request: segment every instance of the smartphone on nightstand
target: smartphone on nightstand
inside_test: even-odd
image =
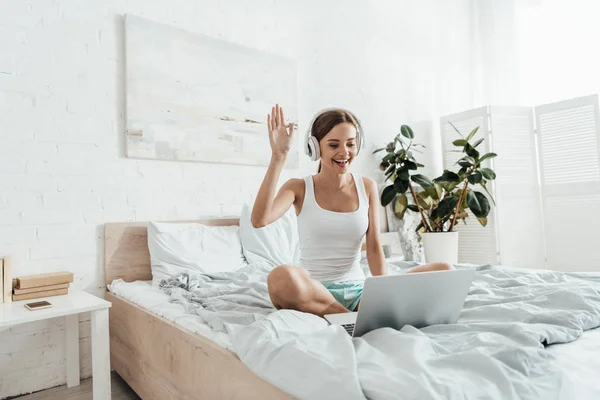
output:
[[[39,302],[26,303],[25,306],[28,309],[33,311],[36,310],[47,308],[51,308],[52,306],[51,302],[45,301],[37,301]]]

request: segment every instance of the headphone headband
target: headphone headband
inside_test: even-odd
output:
[[[342,111],[351,115],[356,123],[358,145],[357,146],[357,151],[356,155],[358,155],[362,147],[364,147],[364,132],[361,124],[357,117],[351,112],[342,108],[337,107],[335,108],[329,108],[319,111],[313,118],[307,130],[304,150],[305,154],[309,156],[312,161],[317,161],[320,157],[319,143],[316,137],[312,135],[313,126],[316,120],[324,113],[330,111]]]

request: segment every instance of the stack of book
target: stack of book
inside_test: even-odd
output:
[[[73,272],[57,272],[17,277],[13,291],[12,300],[14,301],[61,295],[68,294],[69,283],[73,282]]]
[[[7,303],[11,302],[12,296],[12,269],[10,260],[10,256],[0,256],[0,303]]]

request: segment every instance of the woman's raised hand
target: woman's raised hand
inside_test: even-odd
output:
[[[267,122],[269,133],[269,139],[273,155],[286,155],[290,149],[294,130],[294,126],[291,122],[287,127],[285,124],[284,113],[282,108],[277,104],[272,109],[271,115],[267,115]]]

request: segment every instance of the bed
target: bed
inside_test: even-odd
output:
[[[328,327],[320,318],[302,313],[281,311],[243,329],[231,345],[194,332],[123,296],[107,291],[106,298],[113,303],[110,313],[111,362],[114,369],[144,399],[176,399],[293,398],[288,392],[303,398],[478,398],[475,391],[485,387],[486,398],[524,398],[589,399],[600,398],[600,329],[590,329],[600,325],[600,303],[596,286],[547,271],[545,279],[553,279],[567,289],[545,293],[540,299],[555,297],[556,304],[564,302],[565,306],[543,311],[538,330],[510,336],[525,342],[523,349],[490,348],[496,358],[487,366],[486,342],[504,339],[491,331],[477,336],[473,332],[480,327],[506,317],[501,313],[486,314],[483,325],[478,310],[485,310],[486,297],[477,297],[490,288],[480,283],[470,294],[469,317],[474,322],[467,332],[461,326],[424,328],[427,334],[440,339],[434,349],[419,330],[403,329],[401,333],[411,341],[396,356],[407,362],[396,366],[389,363],[389,357],[398,347],[396,343],[387,348],[386,342],[398,337],[398,332],[375,332],[366,339],[350,339],[342,328]],[[105,228],[105,269],[107,286],[115,280],[147,282],[148,293],[161,290],[148,284],[152,278],[147,239],[147,223],[106,223]],[[574,293],[581,294],[579,301],[591,302],[583,318],[570,320],[557,330],[552,326],[573,313],[570,307],[585,307],[570,300]],[[278,317],[289,330],[276,335],[288,335],[291,340],[282,344],[265,341],[265,335]],[[523,270],[521,275],[510,272],[504,281],[535,287],[540,273]],[[506,376],[496,377],[497,369],[512,364],[518,375],[518,385],[506,381]],[[327,358],[327,351],[336,346],[347,349],[336,354],[356,356],[357,365],[343,358]],[[563,340],[571,343],[526,348],[536,334],[550,343]],[[238,218],[196,221],[208,225],[222,226],[239,224]],[[555,358],[547,371],[530,361],[551,356]],[[310,344],[301,351],[290,352],[290,344]],[[490,370],[489,376],[473,377],[473,370]],[[577,340],[576,324],[585,324],[583,335]],[[523,352],[524,363],[515,363],[515,354]],[[448,389],[452,380],[461,381],[462,387]],[[433,386],[437,394],[417,390]],[[600,285],[600,274],[584,274],[594,278]],[[483,267],[483,278],[487,272],[504,273]],[[416,390],[399,395],[408,385]],[[328,381],[315,380],[315,375],[329,377]],[[531,274],[532,281],[521,281]],[[453,336],[458,338],[452,342],[445,339]],[[448,352],[444,360],[437,355]],[[532,314],[522,318],[539,318]],[[541,398],[539,393],[552,394]],[[422,358],[429,351],[429,359]],[[467,367],[465,359],[472,359]],[[357,369],[362,372],[357,380]]]
[[[169,321],[151,313],[134,303],[107,291],[105,297],[112,305],[109,315],[111,366],[142,399],[291,399],[292,397],[253,374],[233,352],[200,335],[196,335]],[[147,224],[142,222],[105,223],[105,281],[107,285],[119,278],[125,281],[146,281],[152,279],[147,241]],[[195,221],[206,225],[223,226],[240,224],[238,219],[211,219]]]

